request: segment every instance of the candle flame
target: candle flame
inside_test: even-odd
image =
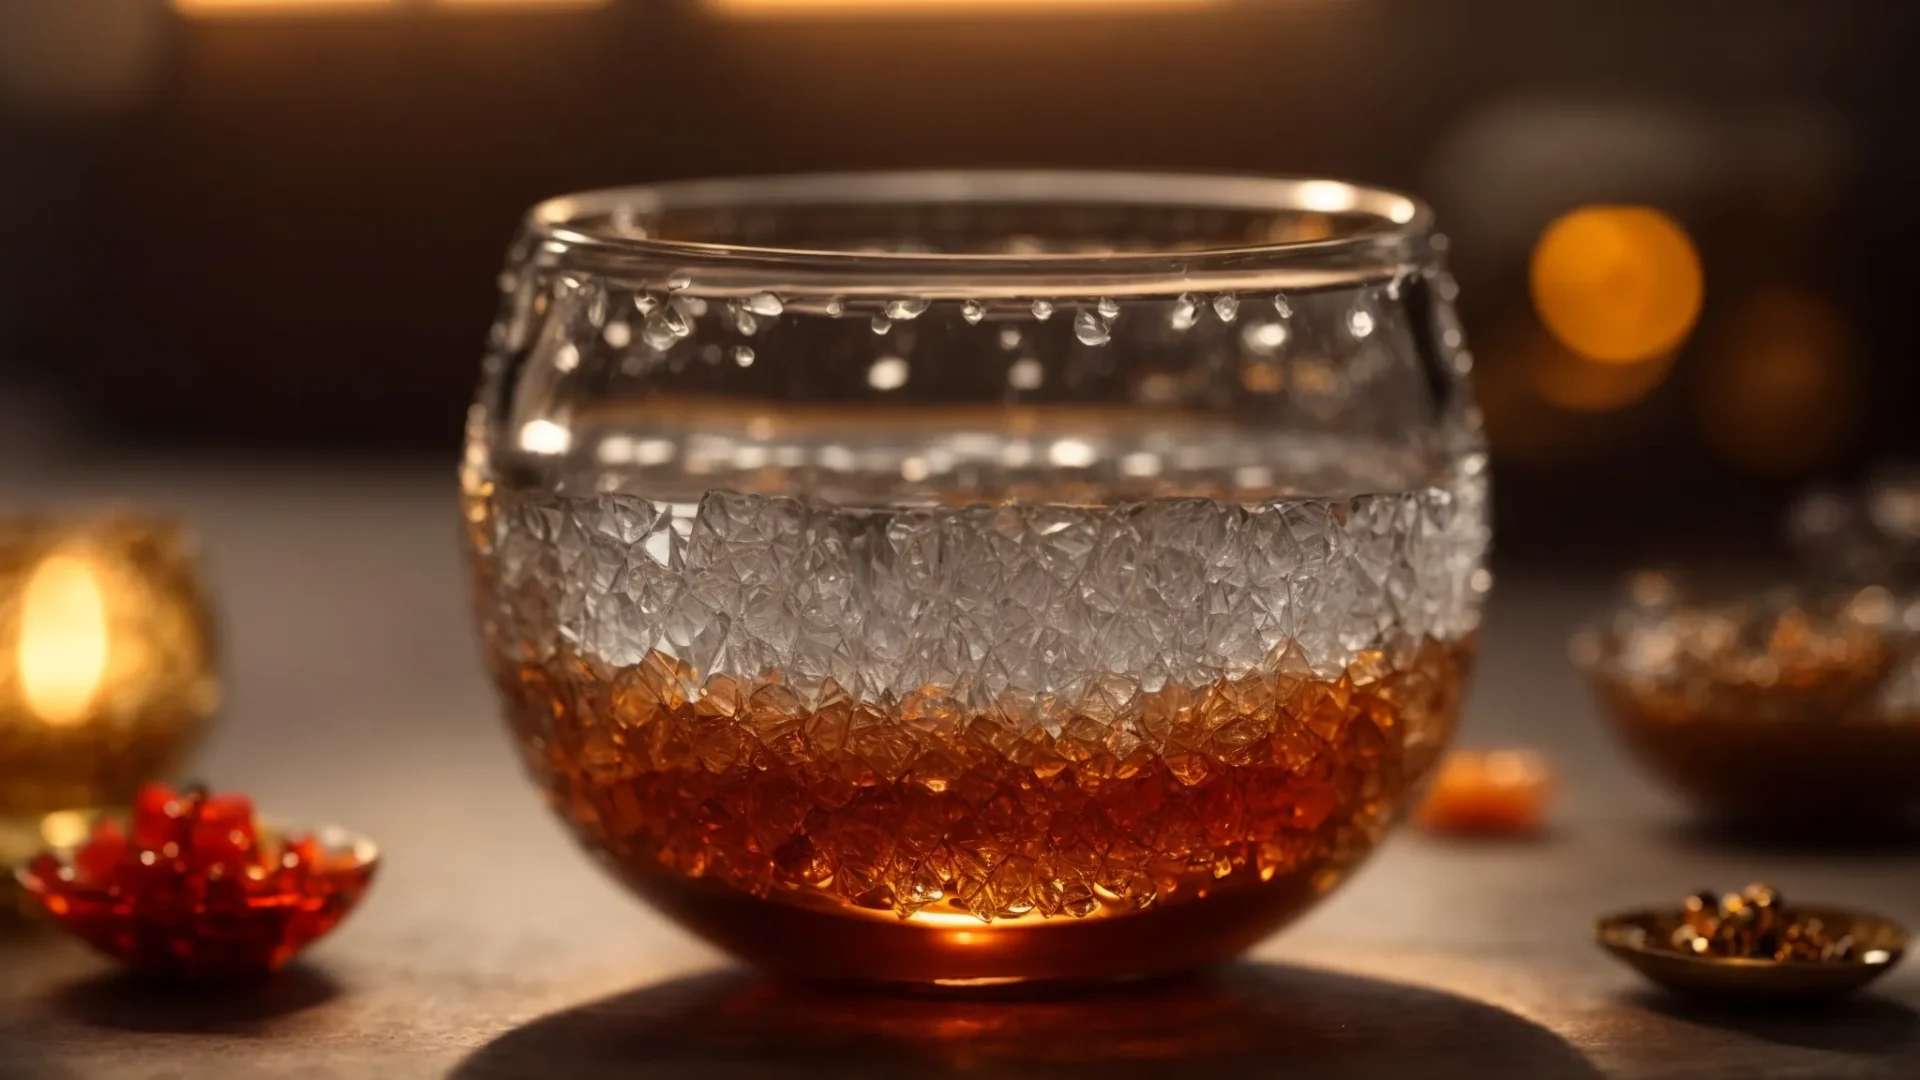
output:
[[[45,559],[33,572],[23,593],[17,660],[19,675],[27,707],[49,724],[68,724],[82,719],[92,705],[106,674],[109,642],[105,597],[95,568],[86,558],[70,554],[54,554]]]

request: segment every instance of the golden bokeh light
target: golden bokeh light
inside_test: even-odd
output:
[[[1792,474],[1829,462],[1849,444],[1860,415],[1864,389],[1853,335],[1844,316],[1827,299],[1800,288],[1779,285],[1760,288],[1741,299],[1707,329],[1700,349],[1696,404],[1701,434],[1717,455],[1737,466],[1761,473]]]
[[[1188,9],[1224,5],[1229,0],[704,0],[708,9],[723,16],[776,17],[831,15],[898,16],[925,14],[952,15],[990,12],[996,14],[1039,14],[1064,10],[1099,10]]]
[[[105,596],[94,565],[82,555],[61,553],[48,556],[31,574],[21,596],[16,664],[25,705],[44,722],[57,725],[72,723],[86,717],[101,687],[108,667],[109,634]]]
[[[1672,218],[1653,208],[1634,206],[1594,205],[1580,207],[1556,219],[1543,231],[1533,251],[1530,269],[1530,293],[1539,318],[1564,346],[1593,361],[1636,365],[1673,352],[1684,342],[1699,317],[1704,295],[1704,277],[1698,253],[1684,229]]]
[[[183,16],[199,18],[233,16],[314,15],[360,13],[378,11],[465,9],[508,11],[536,11],[598,8],[610,4],[613,0],[171,0],[173,9]]]

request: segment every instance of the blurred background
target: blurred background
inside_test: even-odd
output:
[[[519,212],[532,201],[567,190],[694,175],[890,167],[1046,165],[1322,174],[1399,186],[1429,198],[1449,235],[1496,466],[1501,562],[1612,568],[1651,558],[1764,557],[1778,546],[1783,501],[1811,480],[1846,479],[1917,450],[1913,252],[1920,246],[1920,163],[1905,88],[1920,12],[1911,0],[866,0],[3,0],[0,4],[0,455],[9,473],[101,460],[300,461],[452,473],[460,422],[495,299],[494,272]]]

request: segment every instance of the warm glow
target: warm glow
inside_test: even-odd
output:
[[[1607,363],[1583,357],[1566,348],[1528,311],[1521,309],[1487,327],[1476,341],[1474,375],[1487,433],[1501,457],[1539,467],[1607,450],[1608,446],[1633,437],[1632,432],[1650,418],[1642,404],[1674,379],[1677,356],[1670,352],[1639,363]]]
[[[298,15],[395,7],[399,5],[399,0],[171,0],[173,8],[179,14],[191,17],[210,17],[232,15]]]
[[[1351,211],[1356,203],[1356,192],[1351,186],[1334,181],[1314,180],[1299,184],[1298,197],[1300,205],[1308,210],[1331,214]]]
[[[1673,352],[1632,363],[1598,361],[1572,352],[1542,328],[1537,327],[1525,355],[1528,382],[1543,401],[1569,411],[1594,413],[1613,412],[1639,402],[1665,382],[1673,367]]]
[[[192,17],[283,15],[304,15],[429,8],[521,10],[596,8],[607,5],[612,0],[171,0],[173,8],[179,14]]]
[[[59,848],[74,847],[85,841],[91,830],[92,821],[91,815],[84,811],[64,810],[45,815],[40,822],[40,831],[42,838],[48,846]]]
[[[1670,217],[1652,208],[1628,206],[1585,206],[1561,216],[1544,230],[1533,252],[1530,281],[1533,302],[1543,323],[1564,346],[1594,361],[1630,364],[1650,360],[1679,348],[1700,315],[1704,291],[1703,271],[1697,251],[1683,228]]]
[[[49,724],[66,724],[82,719],[92,704],[106,673],[109,643],[105,597],[93,565],[84,557],[59,553],[44,559],[31,575],[22,596],[17,664],[27,708]]]
[[[526,9],[592,8],[606,6],[612,0],[429,0],[431,6],[447,8],[474,8],[507,10]]]
[[[1067,9],[1177,9],[1219,6],[1228,0],[705,0],[706,6],[717,14],[739,16],[806,16],[826,14],[890,15],[991,13],[1000,14],[1036,14]]]
[[[1844,316],[1827,299],[1798,288],[1778,286],[1757,290],[1737,303],[1703,336],[1697,406],[1703,437],[1721,457],[1741,467],[1765,473],[1795,473],[1825,464],[1847,445],[1860,416],[1863,386],[1853,335]]]

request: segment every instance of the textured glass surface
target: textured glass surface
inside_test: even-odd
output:
[[[1028,978],[1157,970],[1232,952],[1307,905],[1374,845],[1452,730],[1487,580],[1485,463],[1450,292],[1423,209],[1400,197],[1332,183],[1087,175],[975,174],[725,182],[579,196],[537,207],[512,249],[462,472],[480,623],[489,661],[529,769],[579,833],[617,872],[699,932],[758,961],[801,972],[922,980]],[[969,944],[989,926],[1002,946]]]

